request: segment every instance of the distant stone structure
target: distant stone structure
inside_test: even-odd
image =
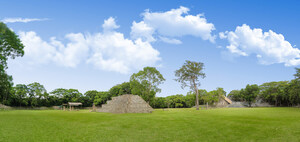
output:
[[[219,102],[214,105],[217,107],[228,107],[231,103],[232,105],[232,101],[228,98],[226,96],[222,96],[221,98],[220,96]]]
[[[228,107],[237,108],[241,108],[246,107],[246,103],[244,102],[232,102],[232,104],[228,105]]]
[[[274,105],[270,105],[269,103],[265,102],[261,99],[260,98],[256,98],[255,102],[251,104],[251,107],[274,107]],[[235,101],[237,102],[233,102],[229,105],[227,106],[230,107],[250,107],[249,103],[248,103],[245,101]]]
[[[98,109],[97,108],[97,112],[101,112],[118,113],[151,113],[153,110],[153,108],[139,96],[138,95],[126,94],[124,95],[119,96],[115,97],[112,97],[112,100],[107,101],[107,103],[102,105],[102,107]]]
[[[0,109],[11,109],[11,107],[1,104],[0,105]]]

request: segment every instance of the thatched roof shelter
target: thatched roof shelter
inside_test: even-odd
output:
[[[68,105],[71,106],[82,106],[82,103],[78,102],[68,102]]]
[[[66,104],[62,104],[62,109],[65,110],[66,110],[66,107],[68,107],[70,111],[75,109],[75,107],[78,107],[84,105],[82,103],[78,102],[69,102]]]

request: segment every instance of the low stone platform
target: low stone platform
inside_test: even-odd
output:
[[[97,108],[97,112],[101,112],[120,113],[151,113],[153,110],[153,108],[139,96],[137,95],[127,94],[125,95],[118,96],[116,97],[112,97],[112,100],[107,101],[107,103],[102,105],[102,107],[98,109]]]
[[[0,105],[0,109],[11,109],[11,107],[1,104]]]

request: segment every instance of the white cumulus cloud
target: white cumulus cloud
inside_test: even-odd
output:
[[[158,61],[161,60],[159,51],[153,48],[151,44],[140,39],[132,40],[125,38],[123,34],[114,30],[119,27],[113,18],[108,18],[102,26],[104,31],[103,33],[88,34],[74,33],[66,34],[65,39],[67,39],[66,43],[60,41],[53,37],[48,41],[44,40],[33,31],[27,32],[20,32],[19,35],[21,40],[25,46],[25,52],[24,59],[32,64],[41,64],[51,62],[68,67],[75,67],[81,63],[89,63],[102,70],[109,71],[113,71],[121,73],[128,73],[133,70],[142,68],[145,66],[155,66]]]
[[[69,40],[69,41],[66,45],[59,41],[54,37],[50,38],[49,42],[45,41],[33,31],[28,31],[30,32],[19,32],[19,35],[22,42],[25,46],[24,51],[25,52],[24,59],[25,60],[30,64],[42,64],[52,62],[54,62],[61,65],[69,67],[76,67],[80,62],[88,53],[88,48],[86,40],[82,34],[81,33],[75,34],[71,33],[66,35],[65,38]]]
[[[180,40],[176,39],[170,38],[159,36],[160,40],[161,40],[167,43],[174,44],[181,44],[182,42]]]
[[[248,25],[244,24],[241,26],[237,26],[235,31],[228,31],[219,34],[220,38],[228,40],[229,44],[226,48],[232,53],[243,56],[248,56],[254,54],[258,59],[261,64],[265,64],[284,63],[285,66],[293,66],[300,65],[300,51],[298,48],[294,48],[284,37],[282,34],[278,34],[270,30],[267,32],[263,32],[263,30],[258,28],[251,29]]]
[[[24,58],[27,59],[29,59],[29,63],[31,64],[42,63],[47,63],[54,57],[56,53],[56,49],[55,46],[48,42],[41,39],[35,32],[31,31],[27,32],[19,32],[19,35],[22,42],[25,46],[24,50],[25,54]]]
[[[102,26],[103,30],[106,31],[111,31],[119,28],[120,26],[115,23],[115,19],[111,17],[107,18],[109,19],[104,20],[104,24]]]
[[[165,38],[180,37],[184,36],[189,35],[202,38],[204,40],[208,40],[214,43],[215,37],[211,32],[216,29],[212,23],[208,23],[206,19],[203,14],[193,15],[188,14],[189,9],[185,7],[181,6],[181,7],[164,12],[151,12],[147,9],[142,15],[144,19],[140,22],[133,22],[131,29],[132,29],[131,34],[132,38],[136,39],[137,38],[142,37],[149,41],[154,41],[152,37],[156,34]],[[179,42],[174,42],[177,43]]]
[[[14,23],[18,22],[25,23],[36,21],[44,21],[49,19],[45,18],[41,18],[43,19],[37,18],[22,18],[16,17],[18,18],[5,18],[2,20],[0,20],[4,23]]]
[[[146,22],[142,21],[138,23],[135,22],[135,21],[132,23],[131,32],[130,34],[133,39],[137,39],[140,38],[144,41],[146,41],[151,42],[156,40],[152,35],[154,34],[155,30],[155,29],[144,23]]]

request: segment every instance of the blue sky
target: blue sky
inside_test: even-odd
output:
[[[58,88],[77,88],[83,93],[88,90],[94,90],[105,91],[115,85],[129,80],[131,74],[136,72],[144,66],[155,66],[167,80],[161,85],[162,91],[158,96],[165,96],[177,94],[185,94],[189,89],[181,89],[180,84],[174,81],[174,71],[180,67],[186,60],[204,62],[207,77],[201,81],[201,89],[212,90],[218,87],[223,87],[229,94],[230,90],[243,88],[248,84],[261,84],[265,82],[287,80],[293,79],[294,68],[300,66],[299,33],[300,11],[298,7],[300,2],[296,1],[262,1],[258,0],[240,1],[205,0],[195,1],[176,1],[172,0],[156,1],[78,1],[19,1],[12,0],[8,1],[0,1],[0,20],[4,22],[19,35],[26,48],[24,57],[9,61],[8,73],[14,76],[14,84],[38,82],[44,85],[48,91]]]

